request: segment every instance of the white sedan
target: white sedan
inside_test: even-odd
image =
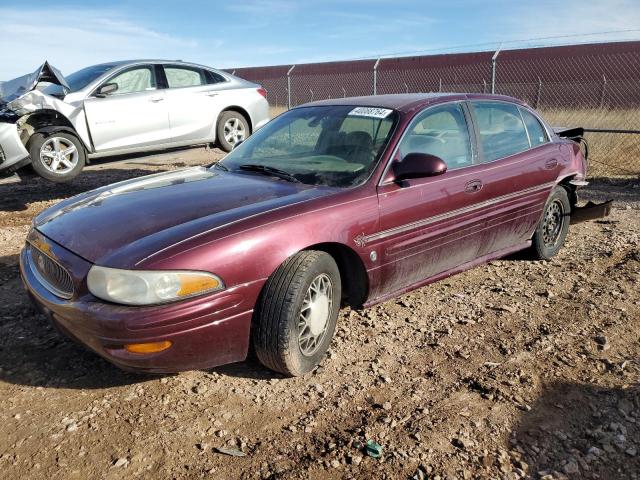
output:
[[[34,73],[0,84],[0,172],[11,172],[29,163],[43,177],[56,182],[69,181],[79,174],[88,159],[199,144],[215,144],[227,152],[270,120],[266,92],[261,86],[209,67],[180,61],[137,60],[107,63],[87,67],[66,77],[46,62]],[[44,82],[51,84],[42,90],[35,89]]]

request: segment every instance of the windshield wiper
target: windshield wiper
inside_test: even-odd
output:
[[[243,164],[238,167],[239,169],[247,171],[251,171],[260,173],[280,178],[288,181],[298,183],[302,183],[296,177],[289,173],[283,170],[273,167],[264,165],[254,164]]]

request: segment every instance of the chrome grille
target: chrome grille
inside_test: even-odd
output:
[[[55,261],[32,245],[29,245],[30,263],[31,269],[34,274],[43,285],[47,289],[56,296],[67,299],[72,298],[74,291],[74,287],[72,279],[69,273],[60,265]]]

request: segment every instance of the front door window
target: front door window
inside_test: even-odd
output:
[[[440,157],[447,165],[448,171],[472,165],[472,154],[470,138],[462,106],[456,103],[430,108],[417,119],[406,133],[400,145],[401,158],[410,153],[423,153]]]
[[[151,67],[146,66],[130,69],[121,73],[110,79],[105,83],[110,84],[114,83],[119,87],[112,95],[117,95],[141,92],[155,89],[156,87],[155,77],[151,68]]]

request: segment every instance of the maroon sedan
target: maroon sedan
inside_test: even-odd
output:
[[[581,212],[577,207],[576,187],[585,184],[586,163],[578,143],[558,136],[536,113],[520,101],[508,97],[470,94],[376,96],[315,102],[291,110],[273,120],[214,166],[163,173],[110,185],[64,201],[37,216],[20,259],[22,278],[31,297],[63,331],[120,367],[151,372],[168,372],[209,367],[244,360],[252,343],[262,364],[286,375],[301,375],[313,369],[329,349],[340,306],[366,307],[512,252],[528,248],[534,258],[547,259],[557,254],[565,239],[572,214],[585,218],[603,213],[603,206]]]

